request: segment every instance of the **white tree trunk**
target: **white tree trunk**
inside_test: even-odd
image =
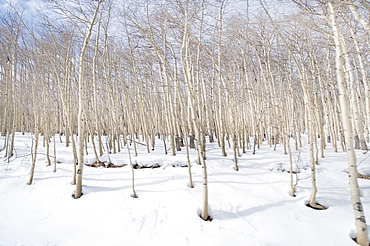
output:
[[[349,175],[351,199],[354,213],[357,232],[356,242],[363,246],[368,246],[369,242],[367,231],[366,219],[360,197],[360,191],[357,178],[358,176],[357,169],[357,165],[354,147],[353,144],[353,129],[351,119],[350,110],[348,104],[348,97],[347,86],[344,75],[343,50],[341,43],[341,35],[340,30],[336,22],[336,12],[332,2],[330,0],[328,4],[330,19],[330,23],[333,31],[334,37],[336,56],[336,70],[339,94],[339,104],[340,104],[342,120],[344,131],[346,145],[348,160]]]
[[[93,27],[95,23],[99,9],[102,0],[99,0],[96,7],[93,17],[88,29],[81,52],[80,60],[79,73],[79,90],[78,121],[78,164],[76,176],[76,188],[74,198],[80,198],[82,194],[82,178],[84,162],[84,154],[83,152],[84,148],[85,126],[86,122],[85,109],[85,80],[84,76],[85,72],[85,68],[84,61],[85,55],[92,32]]]

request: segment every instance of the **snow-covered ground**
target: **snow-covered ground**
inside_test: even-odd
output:
[[[318,202],[328,207],[325,211],[314,210],[305,206],[305,202],[310,198],[311,190],[308,146],[304,145],[302,150],[294,153],[294,165],[298,165],[300,171],[297,194],[294,198],[289,195],[289,173],[281,170],[289,168],[289,157],[283,154],[283,147],[279,144],[276,151],[264,143],[254,156],[251,149],[239,159],[239,172],[234,170],[232,148],[227,157],[222,157],[221,152],[216,143],[207,145],[207,160],[209,179],[209,192],[210,214],[214,219],[209,223],[199,218],[202,202],[202,167],[196,164],[196,150],[191,150],[192,170],[195,188],[188,188],[189,180],[187,167],[177,167],[187,163],[185,148],[175,156],[164,155],[163,145],[158,141],[156,150],[147,155],[145,146],[138,145],[139,155],[132,159],[139,164],[161,164],[160,168],[135,170],[136,190],[139,198],[135,199],[131,197],[131,170],[129,166],[118,168],[96,168],[84,166],[83,195],[79,200],[71,197],[75,187],[70,184],[73,172],[73,160],[71,147],[66,148],[64,143],[57,142],[57,171],[53,173],[53,166],[46,167],[45,149],[40,141],[33,185],[27,185],[31,163],[30,149],[32,136],[16,134],[15,156],[8,162],[4,157],[4,150],[0,154],[0,245],[213,245],[272,245],[276,246],[317,245],[357,245],[351,238],[355,231],[353,212],[351,207],[348,181],[346,152],[334,153],[329,144],[326,154],[317,167],[318,195]],[[362,200],[367,218],[370,219],[370,180],[359,181],[363,196]],[[357,155],[360,172],[368,172],[370,168],[370,153],[365,154],[358,150]],[[109,155],[115,165],[128,164],[127,149],[125,148],[119,153]],[[91,164],[94,160],[91,148],[85,160]],[[3,145],[4,138],[0,137],[0,149]],[[101,160],[107,160],[106,154]]]

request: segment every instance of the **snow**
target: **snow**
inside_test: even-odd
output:
[[[188,167],[178,167],[187,163],[185,147],[176,156],[164,155],[163,143],[158,140],[156,150],[148,154],[145,146],[137,145],[140,154],[132,159],[139,164],[161,164],[160,168],[134,169],[137,199],[131,198],[131,168],[127,166],[120,168],[102,168],[84,167],[83,196],[79,199],[72,199],[74,187],[71,183],[73,171],[72,147],[67,147],[57,139],[57,171],[53,173],[53,166],[46,166],[45,149],[40,141],[33,185],[27,185],[31,163],[30,148],[32,144],[32,135],[16,133],[15,156],[8,161],[4,156],[4,149],[0,154],[0,245],[221,245],[285,245],[357,245],[351,238],[355,233],[354,219],[350,199],[347,169],[346,152],[335,153],[329,144],[325,153],[327,157],[320,159],[317,168],[318,193],[317,201],[329,208],[323,211],[310,209],[304,204],[309,200],[311,192],[309,160],[309,146],[305,143],[300,151],[294,151],[293,155],[295,168],[300,171],[296,197],[289,196],[289,173],[280,169],[289,170],[289,156],[283,154],[283,146],[278,144],[276,150],[264,143],[254,156],[250,148],[239,159],[239,171],[234,171],[233,154],[232,149],[228,149],[228,157],[223,157],[216,143],[207,143],[207,165],[209,177],[209,197],[210,211],[213,221],[204,221],[199,218],[202,204],[202,168],[196,162],[196,151],[191,149],[192,170],[195,188],[189,188]],[[362,200],[367,218],[370,218],[370,180],[359,179],[362,195]],[[360,172],[369,171],[369,152],[356,151]],[[129,164],[127,149],[123,148],[120,153],[109,155],[115,165]],[[85,162],[90,163],[94,161],[91,145]],[[0,149],[4,142],[4,138],[0,137]],[[108,160],[106,153],[101,160]],[[51,143],[51,153],[53,153],[53,143]]]

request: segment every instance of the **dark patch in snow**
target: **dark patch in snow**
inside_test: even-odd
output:
[[[137,163],[135,163],[134,165],[133,163],[133,168],[135,169],[139,169],[150,168],[152,169],[161,167],[161,165],[157,163],[153,164],[149,164],[141,165]]]
[[[274,167],[269,170],[271,171],[284,172],[285,170],[285,168],[284,168],[282,163],[281,162],[277,162],[279,163],[276,163]]]
[[[174,163],[170,165],[173,167],[188,167],[188,165],[183,163]]]
[[[86,166],[93,167],[98,168],[96,167],[111,168],[118,168],[126,166],[128,164],[116,165],[112,163],[104,162],[102,162],[98,161],[100,162],[95,162],[91,164],[85,164]]]

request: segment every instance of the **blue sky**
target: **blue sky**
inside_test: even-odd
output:
[[[12,6],[17,9],[22,9],[26,15],[33,15],[37,13],[37,10],[45,4],[43,1],[39,0],[0,0],[0,9],[1,13],[3,13],[7,11],[8,9],[12,9],[11,5]]]

